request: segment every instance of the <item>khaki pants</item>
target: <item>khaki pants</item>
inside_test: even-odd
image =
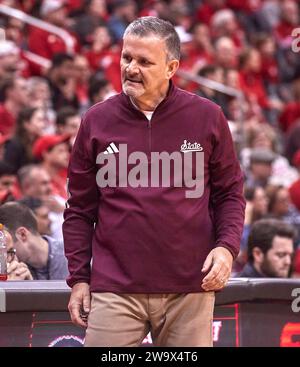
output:
[[[215,296],[214,292],[204,292],[202,293],[172,294],[125,294],[103,293],[92,293],[91,310],[88,319],[88,327],[86,333],[85,346],[92,347],[120,347],[139,346],[150,330],[154,346],[166,347],[205,347],[212,346],[212,328],[213,312]]]

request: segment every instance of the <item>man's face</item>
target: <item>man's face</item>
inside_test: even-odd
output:
[[[0,192],[6,190],[11,190],[14,185],[16,182],[16,176],[14,175],[2,175],[4,176],[0,177]]]
[[[292,262],[293,250],[293,243],[292,239],[287,238],[283,237],[275,236],[273,240],[272,247],[263,257],[263,260],[260,266],[262,273],[269,277],[285,278],[289,276],[289,273]]]
[[[47,16],[48,19],[50,23],[51,23],[58,26],[64,26],[66,22],[67,14],[66,8],[64,7],[62,7],[58,9],[49,13]]]
[[[46,123],[46,121],[45,112],[41,109],[37,109],[33,114],[30,120],[26,122],[25,122],[24,126],[29,134],[32,136],[37,137],[43,135],[43,131],[45,127]]]
[[[279,190],[276,195],[276,200],[273,207],[273,212],[276,214],[281,216],[287,214],[288,210],[289,212],[290,202],[290,198],[289,191],[285,188],[283,188]]]
[[[42,235],[51,235],[51,221],[49,218],[49,210],[46,206],[42,206],[34,210],[36,216],[38,227],[38,232]]]
[[[14,87],[12,89],[10,93],[10,97],[17,103],[23,106],[26,106],[28,103],[29,102],[28,93],[27,83],[25,79],[21,78],[17,78],[14,83]]]
[[[262,180],[267,180],[271,175],[272,171],[272,167],[271,163],[257,162],[253,162],[251,165],[251,171],[255,178]]]
[[[78,81],[84,82],[88,82],[89,79],[91,75],[91,73],[88,60],[83,56],[77,56],[74,61],[74,72],[76,77]]]
[[[267,213],[268,209],[268,199],[266,194],[263,188],[259,187],[257,187],[255,191],[254,197],[253,200],[253,210],[257,213],[261,215],[265,215]]]
[[[101,44],[103,48],[104,48],[108,47],[111,43],[111,37],[108,30],[105,26],[100,26],[96,28],[94,32],[94,43],[99,44]]]
[[[43,169],[38,169],[40,168],[32,170],[32,171],[29,178],[27,183],[25,184],[24,185],[23,192],[24,196],[29,196],[41,199],[42,200],[47,199],[49,195],[51,195],[52,192],[51,181],[49,174]]]
[[[217,43],[216,50],[216,56],[218,60],[218,64],[224,67],[236,67],[238,58],[237,57],[237,51],[235,46],[232,40],[230,39],[222,39]]]
[[[76,73],[74,67],[74,62],[71,60],[66,60],[57,68],[57,72],[58,74],[60,79],[65,81],[76,76]]]
[[[71,117],[67,118],[66,123],[62,130],[63,130],[62,133],[65,134],[69,135],[73,137],[76,136],[80,126],[81,119],[79,115],[75,115],[73,116],[69,116]]]
[[[69,162],[70,154],[69,147],[68,143],[63,142],[54,146],[50,151],[45,153],[44,157],[46,162],[47,161],[52,165],[59,169],[62,168],[67,168]]]
[[[167,61],[167,53],[165,41],[154,36],[150,35],[143,38],[132,35],[127,35],[124,40],[121,58],[121,74],[123,91],[128,95],[139,101],[149,101],[156,102],[163,95],[163,91],[167,90],[169,79],[175,73],[171,73],[172,66],[171,65],[172,61]]]
[[[13,76],[18,71],[20,62],[19,55],[14,53],[13,53],[3,56],[0,57],[0,75],[4,77],[4,76],[8,77],[9,76]]]

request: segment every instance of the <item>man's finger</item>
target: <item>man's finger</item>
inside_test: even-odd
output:
[[[204,282],[201,287],[207,291],[212,290],[218,290],[223,288],[226,284],[228,280],[229,276],[226,271],[225,272],[222,266],[220,271],[215,278],[210,281],[206,282]]]
[[[209,253],[203,265],[203,267],[201,271],[203,272],[207,272],[210,268],[212,264],[213,256],[211,253]]]
[[[80,316],[80,304],[76,304],[78,303],[74,304],[70,304],[68,308],[69,308],[70,316],[73,323],[77,325],[82,327],[86,327],[87,325],[87,323],[82,320]]]
[[[215,262],[213,265],[213,266],[207,275],[204,277],[203,282],[209,282],[215,279],[218,275],[221,270],[221,264],[219,262]]]
[[[8,263],[7,267],[7,271],[8,275],[15,271],[18,267],[18,263],[17,261],[13,261],[10,263]]]
[[[88,294],[89,295],[85,295],[83,299],[83,308],[84,312],[89,313],[90,311],[90,295]]]

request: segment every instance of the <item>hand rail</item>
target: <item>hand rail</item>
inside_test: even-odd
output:
[[[186,70],[179,69],[176,74],[186,80],[191,81],[209,88],[227,95],[233,97],[239,98],[243,96],[243,93],[237,89],[230,87],[227,86],[223,84],[207,78],[201,76],[195,75],[193,73],[185,71]]]
[[[74,40],[67,31],[62,28],[56,26],[42,20],[38,19],[19,10],[2,4],[0,4],[0,12],[8,16],[16,18],[23,22],[52,33],[56,35],[62,39],[66,46],[67,52],[73,54],[74,52],[74,48],[75,44]]]
[[[51,66],[51,61],[48,59],[36,54],[31,52],[27,50],[25,50],[24,52],[23,50],[24,57],[25,55],[27,59],[37,64],[46,69],[49,69]]]

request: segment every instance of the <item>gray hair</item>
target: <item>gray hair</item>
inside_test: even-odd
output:
[[[21,190],[24,186],[25,182],[32,182],[31,174],[35,169],[39,169],[41,168],[39,165],[35,164],[29,164],[24,166],[19,169],[17,175],[19,183],[21,187]]]
[[[167,50],[167,58],[170,60],[175,59],[180,61],[180,40],[178,35],[173,25],[169,22],[159,18],[151,16],[144,17],[140,17],[129,24],[124,33],[123,39],[128,35],[135,35],[139,37],[146,37],[150,35],[154,35],[161,39],[165,41],[166,46]]]

